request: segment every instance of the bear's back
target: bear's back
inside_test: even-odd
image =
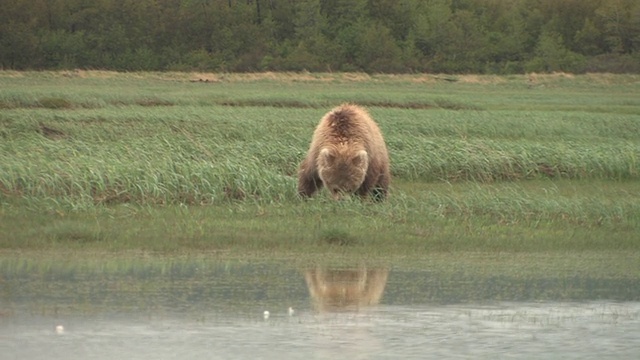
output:
[[[379,128],[367,111],[359,106],[351,104],[344,104],[335,108],[331,111],[323,118],[319,128],[327,136],[329,141],[335,144],[341,143],[360,142],[369,151],[380,146],[384,146],[384,141]]]

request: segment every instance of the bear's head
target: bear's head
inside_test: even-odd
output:
[[[369,157],[365,149],[356,149],[346,146],[325,147],[320,150],[317,162],[319,176],[325,186],[330,192],[334,199],[339,199],[345,194],[352,194],[361,186],[364,181],[367,171],[369,163]]]

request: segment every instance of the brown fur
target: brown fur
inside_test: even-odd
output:
[[[343,193],[355,193],[361,196],[373,195],[375,200],[382,200],[387,196],[390,179],[389,160],[387,149],[382,135],[377,125],[369,115],[365,109],[353,104],[344,104],[331,110],[320,121],[313,135],[310,147],[306,157],[300,165],[298,176],[298,191],[301,196],[307,197],[311,196],[323,186],[327,187],[336,199],[340,198]]]
[[[348,310],[359,310],[360,308],[377,305],[380,301],[382,297],[386,286],[389,270],[385,268],[331,269],[318,267],[305,271],[305,279],[316,310],[320,312],[330,312]]]

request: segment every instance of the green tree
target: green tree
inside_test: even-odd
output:
[[[529,10],[522,6],[522,1],[486,0],[481,13],[481,19],[486,30],[485,39],[485,49],[487,58],[485,70],[490,72],[503,73],[517,72],[522,70],[521,63],[527,52],[528,44],[535,44],[527,30],[527,18],[529,15]]]
[[[611,52],[625,54],[629,54],[634,52],[640,50],[640,2],[633,0],[609,0],[602,3],[601,7],[597,9],[596,14],[602,25],[605,36],[605,39],[609,46]]]
[[[293,22],[296,39],[300,41],[310,38],[320,33],[320,32],[326,25],[325,19],[320,11],[321,7],[320,0],[301,0],[296,2],[294,8],[295,10]]]
[[[535,57],[527,63],[526,67],[527,71],[534,72],[555,72],[559,71],[568,72],[584,72],[585,61],[584,57],[567,49],[564,45],[561,35],[549,32],[545,32],[541,36],[535,51]]]
[[[448,46],[442,48],[445,61],[447,72],[480,72],[484,69],[485,63],[489,58],[488,50],[487,31],[476,15],[467,10],[458,10],[453,15],[451,19],[451,32],[449,36]]]
[[[415,21],[414,16],[419,8],[419,4],[423,0],[370,0],[368,4],[368,12],[373,20],[377,21],[385,27],[389,29],[391,36],[398,41],[403,41],[408,38]]]
[[[410,37],[415,39],[415,46],[420,52],[423,59],[423,67],[427,70],[437,70],[437,63],[443,55],[443,48],[447,47],[448,36],[453,30],[450,22],[452,15],[450,0],[427,0],[418,8],[414,18],[414,25],[410,32]]]
[[[526,69],[538,71],[580,71],[586,61],[589,71],[639,71],[640,23],[640,0],[283,0],[3,0],[0,9],[0,67],[15,69],[56,69],[78,67],[124,70],[161,70],[165,69],[229,71],[279,70],[357,70],[373,72],[418,71],[443,72],[522,72]]]
[[[321,12],[327,19],[326,25],[323,31],[331,38],[336,38],[344,29],[351,28],[363,18],[369,18],[366,10],[367,6],[367,0],[321,0]]]
[[[48,31],[41,35],[40,40],[40,45],[38,50],[37,63],[35,63],[38,68],[51,69],[66,69],[75,68],[87,62],[86,54],[87,54],[86,44],[84,42],[84,33],[80,31],[72,33],[62,30],[55,30],[53,31]]]
[[[9,21],[0,26],[0,54],[0,63],[3,68],[17,69],[21,70],[33,67],[33,63],[32,59],[35,57],[37,48],[37,38],[29,26],[26,24]]]
[[[0,7],[0,63],[3,68],[21,69],[25,69],[29,68],[32,61],[36,54],[38,43],[36,32],[38,28],[38,15],[30,12],[31,2],[24,0],[12,0],[2,4]]]
[[[401,60],[402,51],[391,34],[391,31],[382,24],[378,23],[370,23],[368,24],[362,24],[357,29],[358,36],[355,39],[357,46],[354,50],[354,64],[360,70],[372,73],[379,72],[402,72],[404,69]]]
[[[607,46],[602,32],[599,30],[591,19],[585,19],[584,25],[580,30],[576,32],[574,39],[574,44],[581,54],[586,55],[596,55],[603,52]]]
[[[263,62],[262,68],[300,71],[305,70],[315,71],[331,67],[323,64],[322,55],[327,45],[327,41],[321,32],[325,26],[325,19],[321,11],[321,0],[300,0],[289,4],[288,19],[281,16],[274,18],[274,26],[278,28],[287,26],[290,30],[288,35],[274,39],[272,52],[275,56],[268,56]],[[282,21],[289,25],[278,24]],[[283,13],[283,9],[278,12]]]

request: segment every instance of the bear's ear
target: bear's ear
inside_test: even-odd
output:
[[[352,161],[353,165],[358,166],[367,166],[368,164],[368,155],[366,151],[365,150],[361,150],[356,153],[356,154],[352,159]]]
[[[333,161],[335,157],[331,152],[330,149],[325,147],[321,149],[319,154],[323,159],[325,161],[328,163],[334,162]]]

